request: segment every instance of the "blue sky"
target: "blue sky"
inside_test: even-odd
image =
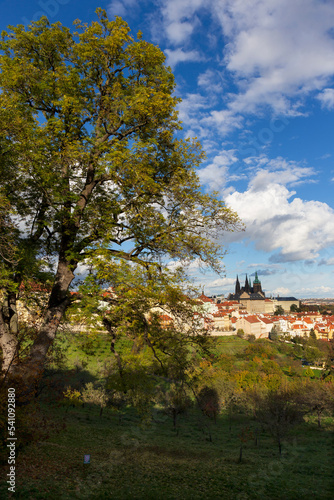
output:
[[[223,235],[222,242],[228,253],[225,259],[226,277],[222,278],[210,274],[198,275],[206,294],[232,292],[236,273],[243,280],[246,273],[252,276],[257,270],[266,294],[293,295],[297,297],[334,297],[334,203],[333,199],[334,167],[334,2],[330,0],[116,0],[112,1],[76,0],[13,0],[9,2],[1,1],[1,28],[38,19],[42,15],[47,15],[51,22],[60,21],[69,27],[76,18],[89,23],[95,18],[94,10],[99,6],[106,9],[110,17],[120,15],[129,23],[134,35],[140,29],[145,39],[159,46],[165,52],[167,64],[172,67],[177,83],[177,95],[183,99],[179,109],[185,136],[198,136],[207,154],[207,160],[198,172],[205,190],[217,189],[228,206],[236,210],[246,225],[246,232]],[[193,273],[198,273],[194,264]]]

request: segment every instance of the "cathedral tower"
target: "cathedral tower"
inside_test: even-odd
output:
[[[255,278],[253,282],[253,289],[254,293],[263,293],[262,290],[261,282],[258,277],[257,272],[255,274]]]
[[[244,288],[245,292],[250,293],[250,288],[247,275],[246,273],[245,285]]]
[[[241,293],[240,283],[238,278],[238,274],[237,276],[235,288],[235,294],[238,295]]]

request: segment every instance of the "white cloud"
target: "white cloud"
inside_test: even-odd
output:
[[[246,232],[225,236],[234,242],[245,237],[254,242],[257,249],[267,252],[277,252],[268,259],[274,263],[311,259],[319,256],[319,251],[334,244],[334,211],[328,204],[317,201],[305,201],[298,197],[294,198],[295,192],[287,188],[297,180],[306,179],[312,173],[311,169],[298,166],[293,163],[287,165],[283,164],[281,170],[271,171],[269,168],[257,171],[251,180],[245,192],[234,191],[225,198],[226,204],[236,211],[246,225]]]
[[[247,268],[251,270],[255,270],[251,275],[254,275],[256,270],[259,276],[261,275],[268,276],[272,274],[276,274],[280,271],[282,270],[282,266],[280,264],[276,264],[256,263],[252,263],[247,266]]]
[[[197,50],[185,51],[180,48],[174,50],[168,49],[164,51],[167,57],[166,62],[167,66],[175,67],[178,63],[182,62],[186,62],[201,61],[202,57]]]
[[[166,32],[169,39],[173,41],[176,44],[180,44],[189,38],[193,31],[195,26],[192,23],[188,22],[171,22],[166,28]]]
[[[332,88],[326,88],[318,95],[318,99],[321,101],[322,105],[324,108],[328,108],[330,110],[334,109],[334,89]]]
[[[228,175],[228,167],[234,163],[238,161],[238,159],[235,155],[235,150],[226,150],[219,155],[214,157],[213,161],[208,165],[204,168],[198,170],[198,175],[201,181],[201,183],[206,185],[212,190],[222,190],[225,186],[227,180],[231,181],[231,176]]]
[[[276,112],[295,114],[296,110],[286,97],[305,95],[311,91],[321,89],[334,73],[334,41],[330,32],[334,22],[334,4],[317,0],[238,0],[216,1],[212,2],[212,7],[221,22],[222,29],[229,42],[225,51],[225,59],[226,67],[242,85],[244,91],[233,98],[230,107],[236,112],[254,112],[258,106],[269,104]]]
[[[333,293],[333,288],[328,286],[314,286],[316,287],[308,288],[301,288],[297,291],[300,295],[307,294],[308,296],[312,296],[314,297],[322,294],[323,296],[330,291],[331,297]]]
[[[283,287],[279,287],[272,290],[272,293],[283,296],[288,296],[291,292],[289,288]]]
[[[179,119],[196,133],[199,137],[205,134],[202,127],[201,122],[202,117],[208,105],[207,99],[199,94],[187,94],[178,105]]]
[[[323,155],[318,159],[325,160],[331,157],[332,155],[329,153],[327,153]]]
[[[171,65],[197,57],[198,50],[203,51],[204,46],[199,46],[196,38],[197,30],[203,20],[208,23],[207,14],[211,14],[212,26],[206,24],[208,51],[212,40],[212,32],[219,29],[224,38],[220,56],[221,73],[236,85],[236,93],[223,96],[223,102],[221,109],[209,110],[203,120],[203,126],[212,126],[222,134],[241,126],[244,114],[258,113],[271,109],[276,115],[297,116],[303,114],[303,101],[311,93],[318,92],[318,98],[323,105],[332,109],[334,105],[334,90],[328,87],[334,74],[334,40],[332,30],[334,23],[334,3],[325,0],[162,0],[161,15],[162,22],[161,29],[169,43],[177,46],[182,44],[183,50],[173,52],[169,48]],[[197,78],[199,87],[204,92],[208,91],[207,83],[218,96],[222,82],[211,80],[212,70],[208,70]],[[187,53],[185,47],[192,47]]]
[[[332,257],[328,259],[321,259],[319,263],[318,264],[319,266],[324,265],[334,265],[334,257]]]
[[[136,5],[136,0],[112,0],[107,7],[107,9],[108,15],[112,17],[117,16],[126,17],[124,16],[128,15],[130,9],[134,8]]]
[[[233,278],[217,278],[219,279],[211,280],[210,281],[208,285],[209,288],[212,289],[220,288],[229,290],[234,287],[235,283],[235,279]]]
[[[233,111],[226,109],[222,110],[215,110],[210,112],[202,121],[203,125],[211,127],[213,126],[219,134],[224,135],[232,130],[236,129],[240,129],[242,126],[243,119],[241,115],[235,114]]]
[[[83,262],[79,263],[76,269],[75,274],[76,278],[83,279],[87,276],[91,267],[87,262],[85,259]]]
[[[220,75],[217,71],[213,71],[212,69],[208,69],[203,73],[198,76],[197,82],[199,87],[202,87],[205,92],[221,94],[223,92],[222,79]]]
[[[278,183],[283,185],[296,186],[302,183],[312,183],[317,182],[309,177],[316,175],[314,169],[310,167],[304,167],[293,161],[287,161],[280,157],[273,159],[269,159],[264,155],[258,158],[248,158],[246,163],[250,169],[256,169],[256,175],[250,182],[251,188],[255,191],[259,191],[266,190],[267,185]],[[295,194],[293,191],[291,194]]]
[[[169,41],[175,45],[186,42],[192,34],[195,28],[199,23],[199,18],[194,14],[206,4],[205,0],[164,0],[162,8],[163,26],[165,33]]]

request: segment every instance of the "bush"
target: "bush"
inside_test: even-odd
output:
[[[200,408],[203,413],[210,418],[212,418],[216,423],[216,417],[220,410],[220,405],[218,393],[216,389],[204,386],[199,393],[197,401]]]
[[[75,407],[77,406],[81,406],[83,402],[80,391],[79,391],[75,389],[71,389],[69,386],[63,394],[64,396],[63,404],[68,407],[71,406]]]
[[[108,400],[108,396],[106,391],[104,387],[94,387],[93,383],[89,381],[82,392],[82,401],[85,403],[89,403],[94,404],[100,407],[100,418],[102,415],[103,409],[107,404]]]

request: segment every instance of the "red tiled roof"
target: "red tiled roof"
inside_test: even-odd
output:
[[[173,318],[172,318],[166,314],[163,314],[159,316],[159,319],[162,321],[173,321]]]
[[[257,316],[251,315],[250,316],[246,316],[245,319],[247,321],[250,323],[255,323],[260,322],[260,321]]]
[[[264,317],[259,319],[261,320],[259,321],[261,321],[266,324],[272,324],[273,322],[272,320]]]
[[[203,294],[202,294],[197,298],[203,302],[214,303],[214,301],[208,297]]]

